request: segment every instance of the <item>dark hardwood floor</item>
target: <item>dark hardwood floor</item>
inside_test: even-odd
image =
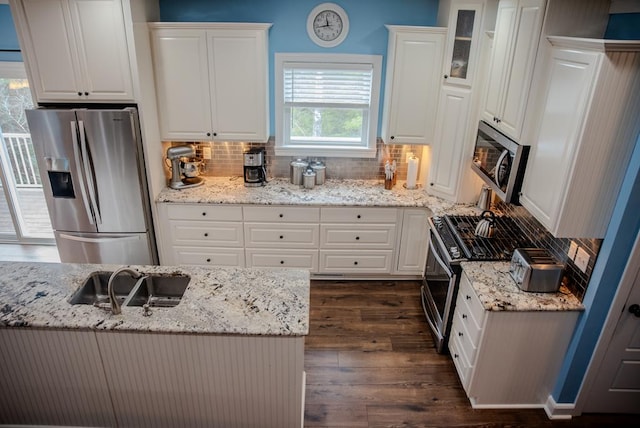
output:
[[[419,296],[419,281],[317,281],[311,283],[310,333],[305,342],[306,395],[305,427],[595,427],[616,427],[637,426],[637,415],[584,415],[568,421],[550,421],[542,409],[526,410],[473,410],[457,377],[454,365],[449,356],[436,354],[422,311]]]

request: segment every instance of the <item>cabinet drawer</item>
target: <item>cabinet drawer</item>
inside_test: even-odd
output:
[[[308,224],[298,223],[289,224],[257,223],[245,223],[244,227],[246,239],[246,247],[312,248],[317,249],[319,238],[319,226],[316,224]]]
[[[397,221],[398,210],[394,208],[321,208],[321,214],[320,218],[322,223],[350,223],[354,224],[363,223],[396,223]]]
[[[293,222],[310,223],[315,223],[319,222],[320,214],[319,208],[307,207],[285,207],[263,206],[243,206],[244,220],[252,222],[270,222],[289,223]]]
[[[174,247],[172,251],[174,259],[173,263],[183,265],[197,265],[220,266],[245,267],[245,260],[244,249],[240,248],[221,248],[199,247]]]
[[[312,272],[318,272],[318,250],[286,250],[246,249],[246,257],[247,267],[272,267],[295,268],[308,269]]]
[[[468,362],[474,362],[480,337],[479,330],[475,330],[473,323],[463,319],[461,311],[456,310],[453,319],[451,335],[455,337],[458,342],[459,350],[463,351]],[[471,333],[473,330],[474,334]]]
[[[457,301],[457,305],[462,302],[466,311],[468,311],[473,318],[473,320],[479,328],[482,326],[486,313],[483,306],[472,287],[467,276],[462,272]]]
[[[320,273],[389,273],[391,269],[393,250],[364,250],[360,251],[342,250],[320,250]]]
[[[461,351],[459,342],[453,334],[448,341],[448,346],[453,361],[460,378],[462,384],[466,392],[468,392],[468,386],[472,367],[463,352]]]
[[[242,221],[242,209],[240,206],[226,205],[190,204],[165,204],[168,218],[172,220],[198,220],[221,221]]]
[[[170,221],[171,235],[171,240],[173,245],[209,246],[240,247],[244,246],[242,222],[225,222],[203,221],[199,222],[189,221]]]
[[[353,249],[360,248],[378,248],[393,249],[395,244],[395,225],[355,225],[323,224],[320,226],[321,248],[349,248]]]

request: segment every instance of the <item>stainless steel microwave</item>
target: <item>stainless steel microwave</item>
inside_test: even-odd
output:
[[[519,193],[521,188],[530,147],[519,144],[492,127],[484,121],[480,121],[476,138],[472,168],[497,195],[505,202],[519,204]]]

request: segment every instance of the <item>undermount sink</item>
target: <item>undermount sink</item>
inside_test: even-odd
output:
[[[141,285],[134,292],[126,304],[129,306],[142,306],[147,304],[151,307],[173,307],[179,304],[191,277],[184,275],[151,275],[145,279]]]
[[[118,302],[122,306],[143,306],[147,304],[151,307],[174,307],[179,304],[190,280],[190,276],[178,274],[146,274],[141,280],[125,274],[115,276],[112,285]],[[109,279],[113,272],[103,271],[98,271],[90,274],[85,280],[79,289],[69,298],[69,303],[74,305],[78,304],[100,306],[109,305],[108,286]]]
[[[113,272],[103,271],[98,271],[90,274],[85,280],[82,285],[73,295],[69,301],[72,304],[84,304],[89,305],[109,303],[108,288],[108,282],[110,277]],[[114,278],[113,287],[118,302],[122,305],[136,284],[137,280],[130,276],[126,275],[120,275]]]

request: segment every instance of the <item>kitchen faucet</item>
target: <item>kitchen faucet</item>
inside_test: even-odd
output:
[[[108,292],[110,304],[111,312],[115,315],[121,314],[121,307],[119,303],[116,298],[115,293],[113,289],[113,284],[114,278],[118,275],[122,273],[126,273],[130,274],[133,278],[138,280],[134,286],[134,290],[138,284],[142,281],[148,277],[148,276],[134,269],[125,267],[121,267],[112,273],[109,279],[108,284]]]

